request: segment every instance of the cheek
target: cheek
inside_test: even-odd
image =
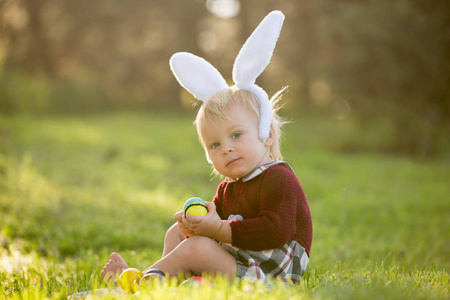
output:
[[[215,164],[219,161],[218,156],[216,151],[212,151],[208,152],[208,154],[213,164]]]

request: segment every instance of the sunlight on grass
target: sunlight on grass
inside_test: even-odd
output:
[[[99,273],[112,251],[119,251],[131,265],[144,270],[161,256],[165,231],[174,223],[173,214],[182,208],[185,199],[195,196],[211,201],[220,178],[213,176],[193,127],[191,114],[117,113],[103,115],[38,117],[26,116],[0,117],[0,299],[62,299],[73,293],[106,287]],[[341,138],[352,143],[358,140],[358,132],[351,119],[337,123],[327,118],[305,116],[286,126],[283,155],[294,169],[308,197],[314,223],[314,236],[309,267],[300,285],[291,286],[282,284],[270,289],[264,286],[247,287],[240,283],[229,284],[218,280],[215,287],[197,290],[164,286],[155,286],[138,295],[136,299],[235,299],[239,298],[260,299],[375,299],[449,298],[450,238],[448,163],[445,159],[423,161],[364,152],[342,152]],[[389,127],[382,123],[378,134],[375,127],[361,142],[370,148],[370,143],[387,143]]]

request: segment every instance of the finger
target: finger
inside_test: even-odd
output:
[[[201,222],[202,218],[203,218],[202,216],[192,215],[189,213],[187,213],[186,216],[186,218],[190,224],[195,224]]]
[[[193,226],[194,224],[190,222],[190,220],[183,215],[182,220],[183,220],[183,224],[188,230],[192,230],[193,228]]]
[[[186,228],[186,229],[181,230],[182,233],[186,236],[190,236],[195,235],[195,232]]]
[[[208,213],[211,213],[216,212],[216,207],[214,203],[212,202],[206,202],[206,206],[207,206]]]
[[[177,211],[179,212],[175,213],[174,218],[175,220],[180,222],[182,221],[183,211]]]
[[[182,223],[186,225],[189,224],[189,221],[183,213],[182,218]]]
[[[181,222],[177,222],[179,228],[182,229],[186,229],[187,228],[185,224]]]

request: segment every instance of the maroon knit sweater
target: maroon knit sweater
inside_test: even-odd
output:
[[[244,220],[231,220],[232,240],[232,245],[244,249],[258,251],[279,248],[292,239],[300,243],[305,249],[309,257],[312,240],[312,221],[309,206],[302,188],[297,178],[291,169],[284,165],[274,165],[256,177],[245,182],[241,180],[230,182],[224,180],[218,187],[214,200],[218,215],[225,220],[231,215],[241,215]]]

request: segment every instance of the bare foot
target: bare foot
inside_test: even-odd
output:
[[[104,280],[109,281],[119,274],[124,270],[128,268],[129,268],[125,261],[124,260],[118,253],[114,252],[110,255],[110,259],[109,261],[104,267],[101,273],[101,277],[102,276]]]

